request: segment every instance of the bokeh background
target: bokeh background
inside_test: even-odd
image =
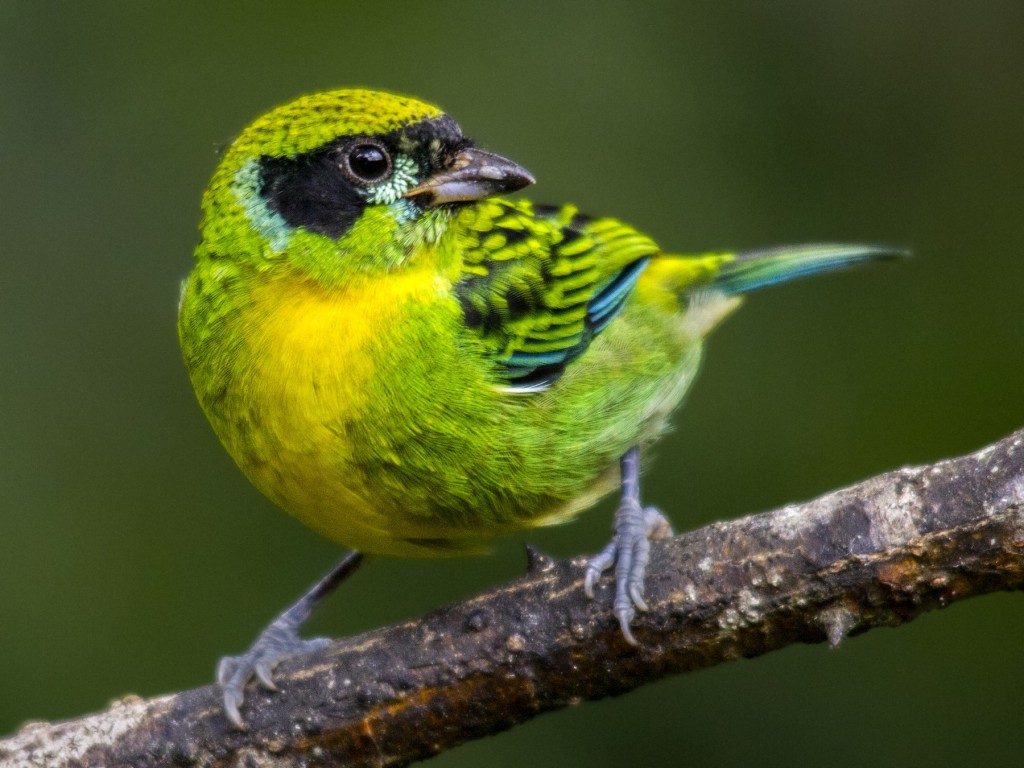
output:
[[[788,285],[758,295],[712,339],[705,369],[649,477],[646,495],[686,528],[807,498],[890,468],[971,451],[1024,425],[1024,6],[1015,0],[663,3],[242,3],[4,0],[0,10],[0,735],[29,719],[81,716],[128,692],[149,695],[206,684],[219,655],[242,650],[269,619],[328,568],[340,551],[282,514],[250,487],[223,452],[199,411],[179,359],[174,323],[178,283],[190,268],[200,196],[224,143],[261,112],[304,91],[361,84],[413,94],[445,106],[481,144],[521,161],[540,180],[531,197],[625,218],[679,251],[823,240],[886,242],[913,247],[914,259]],[[853,638],[836,651],[809,645],[664,681],[617,699],[581,705],[443,755],[438,766],[687,765],[980,765],[1018,759],[1024,680],[1024,597],[1002,594],[968,601],[905,626]],[[523,538],[558,556],[596,551],[608,537],[611,508],[607,503],[573,525],[501,541],[490,558],[441,561],[375,560],[319,612],[311,630],[340,636],[403,619],[515,577],[524,569]]]

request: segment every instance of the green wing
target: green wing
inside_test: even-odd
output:
[[[466,326],[480,334],[493,356],[498,376],[512,392],[541,392],[560,377],[566,365],[585,351],[593,339],[616,317],[649,259],[660,251],[654,242],[630,227],[610,218],[594,219],[581,215],[573,206],[553,207],[535,206],[526,201],[488,201],[462,211],[457,224],[464,261],[463,276],[454,288],[462,307]]]

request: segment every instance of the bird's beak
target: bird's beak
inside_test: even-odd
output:
[[[428,178],[405,193],[405,197],[423,196],[426,207],[434,207],[447,203],[478,200],[483,198],[515,191],[536,182],[534,177],[525,169],[505,157],[476,148],[466,148],[458,154],[449,168]]]

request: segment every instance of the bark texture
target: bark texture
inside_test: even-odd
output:
[[[923,612],[987,591],[1020,589],[1024,583],[1024,429],[976,453],[929,466],[896,470],[807,502],[686,533],[654,544],[647,582],[648,611],[633,622],[639,648],[623,641],[610,609],[611,579],[604,579],[593,603],[583,597],[584,558],[558,562],[531,552],[529,572],[519,580],[412,621],[338,641],[325,651],[285,662],[276,673],[280,693],[250,687],[243,710],[248,729],[234,730],[222,712],[219,690],[211,686],[147,700],[129,696],[102,713],[63,723],[31,723],[0,743],[1,768],[124,766],[396,766],[423,759],[463,742],[512,727],[548,710],[624,692],[667,675],[768,652],[793,643],[838,642],[850,634],[906,622]]]

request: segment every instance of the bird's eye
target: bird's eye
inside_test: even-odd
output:
[[[384,180],[392,171],[392,160],[386,149],[378,143],[363,140],[347,148],[344,155],[343,168],[355,182],[363,184],[375,183]]]

